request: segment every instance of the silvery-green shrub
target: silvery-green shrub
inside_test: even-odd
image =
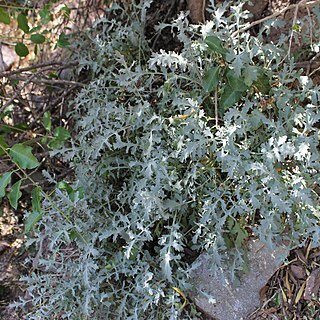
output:
[[[289,249],[302,244],[310,238],[314,244],[319,243],[319,198],[317,185],[320,170],[319,133],[316,124],[319,120],[319,88],[300,70],[295,69],[294,58],[286,57],[288,41],[283,38],[276,44],[262,42],[271,25],[268,21],[255,38],[247,32],[236,33],[243,25],[248,14],[241,11],[242,5],[215,7],[212,2],[210,8],[211,19],[202,25],[191,25],[183,12],[170,26],[184,46],[181,52],[152,52],[143,34],[146,10],[150,3],[146,2],[125,21],[125,13],[118,19],[101,19],[87,36],[88,40],[78,46],[79,70],[91,71],[92,81],[77,95],[71,115],[76,123],[75,136],[70,146],[54,152],[70,163],[75,173],[74,181],[65,188],[57,187],[54,196],[43,198],[43,217],[28,244],[37,247],[37,254],[32,261],[33,271],[27,278],[29,298],[16,303],[16,307],[33,306],[26,319],[176,319],[198,318],[181,309],[183,298],[174,287],[187,294],[190,287],[190,259],[187,252],[209,252],[214,258],[216,268],[228,265],[232,278],[245,267],[245,239],[249,236],[258,237],[271,247],[285,241]],[[215,41],[210,48],[209,40]]]

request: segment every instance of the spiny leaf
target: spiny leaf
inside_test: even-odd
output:
[[[0,198],[4,197],[5,193],[5,190],[7,186],[10,182],[11,180],[11,176],[12,172],[5,172],[0,178]]]
[[[267,94],[269,93],[271,89],[270,80],[269,76],[263,71],[261,70],[259,73],[259,74],[256,81],[252,84],[263,94]]]
[[[234,74],[233,70],[229,70],[227,73],[226,78],[227,76],[228,83],[232,89],[236,91],[243,92],[248,88],[244,82],[238,77]]]
[[[222,42],[218,37],[212,36],[208,36],[210,37],[206,37],[205,42],[209,47],[211,50],[224,56],[228,53],[228,50],[222,46]]]
[[[8,198],[11,206],[16,210],[18,205],[18,201],[22,195],[22,193],[20,190],[20,188],[22,180],[18,180],[11,188],[11,190],[8,195]]]
[[[39,164],[38,160],[36,158],[32,153],[32,148],[28,146],[26,146],[22,144],[15,144],[11,149],[10,147],[9,153],[12,159],[17,165],[23,169],[32,169],[36,168]]]
[[[219,75],[220,67],[218,66],[217,66],[210,68],[205,74],[203,80],[203,87],[205,91],[210,92],[214,90],[218,84],[219,82]]]
[[[225,85],[223,92],[221,96],[221,104],[222,110],[220,109],[219,111],[223,113],[220,115],[223,115],[224,111],[233,106],[240,100],[242,96],[242,92],[234,90],[231,86],[227,85],[226,87]]]

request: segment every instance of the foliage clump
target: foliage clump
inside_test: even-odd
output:
[[[183,12],[171,25],[184,47],[181,52],[151,52],[142,32],[147,2],[134,13],[142,17],[142,22],[119,19],[101,19],[90,35],[90,46],[86,43],[79,52],[80,70],[91,70],[93,80],[77,95],[76,108],[72,114],[76,124],[76,135],[70,146],[56,151],[73,164],[76,179],[71,183],[59,182],[54,197],[44,197],[41,220],[30,243],[38,245],[38,253],[33,263],[34,271],[28,277],[30,300],[25,300],[15,306],[32,302],[34,309],[28,319],[50,319],[57,317],[72,319],[160,319],[197,318],[192,312],[187,315],[181,307],[183,293],[190,289],[190,252],[208,251],[215,258],[216,268],[227,264],[232,277],[245,268],[245,238],[255,235],[272,247],[286,240],[289,249],[302,243],[310,237],[314,243],[319,242],[319,214],[317,186],[320,169],[317,123],[320,115],[318,108],[319,88],[294,68],[294,60],[285,58],[286,50],[284,46],[263,43],[263,32],[254,38],[248,33],[237,33],[247,15],[240,10],[242,6],[211,8],[212,19],[201,26],[191,25]]]

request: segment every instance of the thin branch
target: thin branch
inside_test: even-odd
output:
[[[74,66],[78,64],[77,62],[73,62],[66,64],[62,62],[54,61],[52,62],[48,62],[34,65],[18,69],[10,71],[0,72],[0,77],[7,77],[24,72],[32,70],[46,67],[51,66],[56,66],[54,65],[62,66],[66,67],[66,68],[70,66]]]
[[[87,86],[83,83],[78,82],[74,81],[62,80],[62,79],[57,80],[39,79],[32,79],[28,82],[39,84],[58,85],[72,85],[77,86],[84,87]],[[15,80],[24,81],[28,81],[26,78],[22,77],[10,77],[10,79]]]
[[[258,25],[266,21],[277,17],[281,15],[287,11],[292,9],[296,9],[299,6],[305,6],[307,7],[312,6],[318,3],[320,3],[320,0],[316,0],[310,1],[303,0],[301,3],[293,4],[286,7],[281,10],[270,15],[261,19],[254,21],[246,26],[238,30],[232,34],[233,37],[237,36],[239,34],[244,32],[248,30],[254,26]]]

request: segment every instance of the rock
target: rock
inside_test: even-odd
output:
[[[259,307],[260,303],[260,291],[278,268],[277,261],[278,257],[286,255],[287,251],[285,247],[280,247],[275,250],[271,250],[264,244],[258,240],[250,240],[248,257],[250,269],[249,273],[243,274],[240,278],[240,286],[236,287],[229,282],[226,271],[219,271],[214,275],[210,269],[210,257],[206,254],[201,255],[194,263],[200,265],[194,272],[193,277],[194,290],[189,296],[194,302],[205,314],[218,320],[236,320],[245,319]]]
[[[9,47],[5,45],[1,45],[0,43],[1,54],[0,55],[0,72],[5,71],[10,69],[14,63],[14,62],[18,60],[18,57],[14,50]]]

